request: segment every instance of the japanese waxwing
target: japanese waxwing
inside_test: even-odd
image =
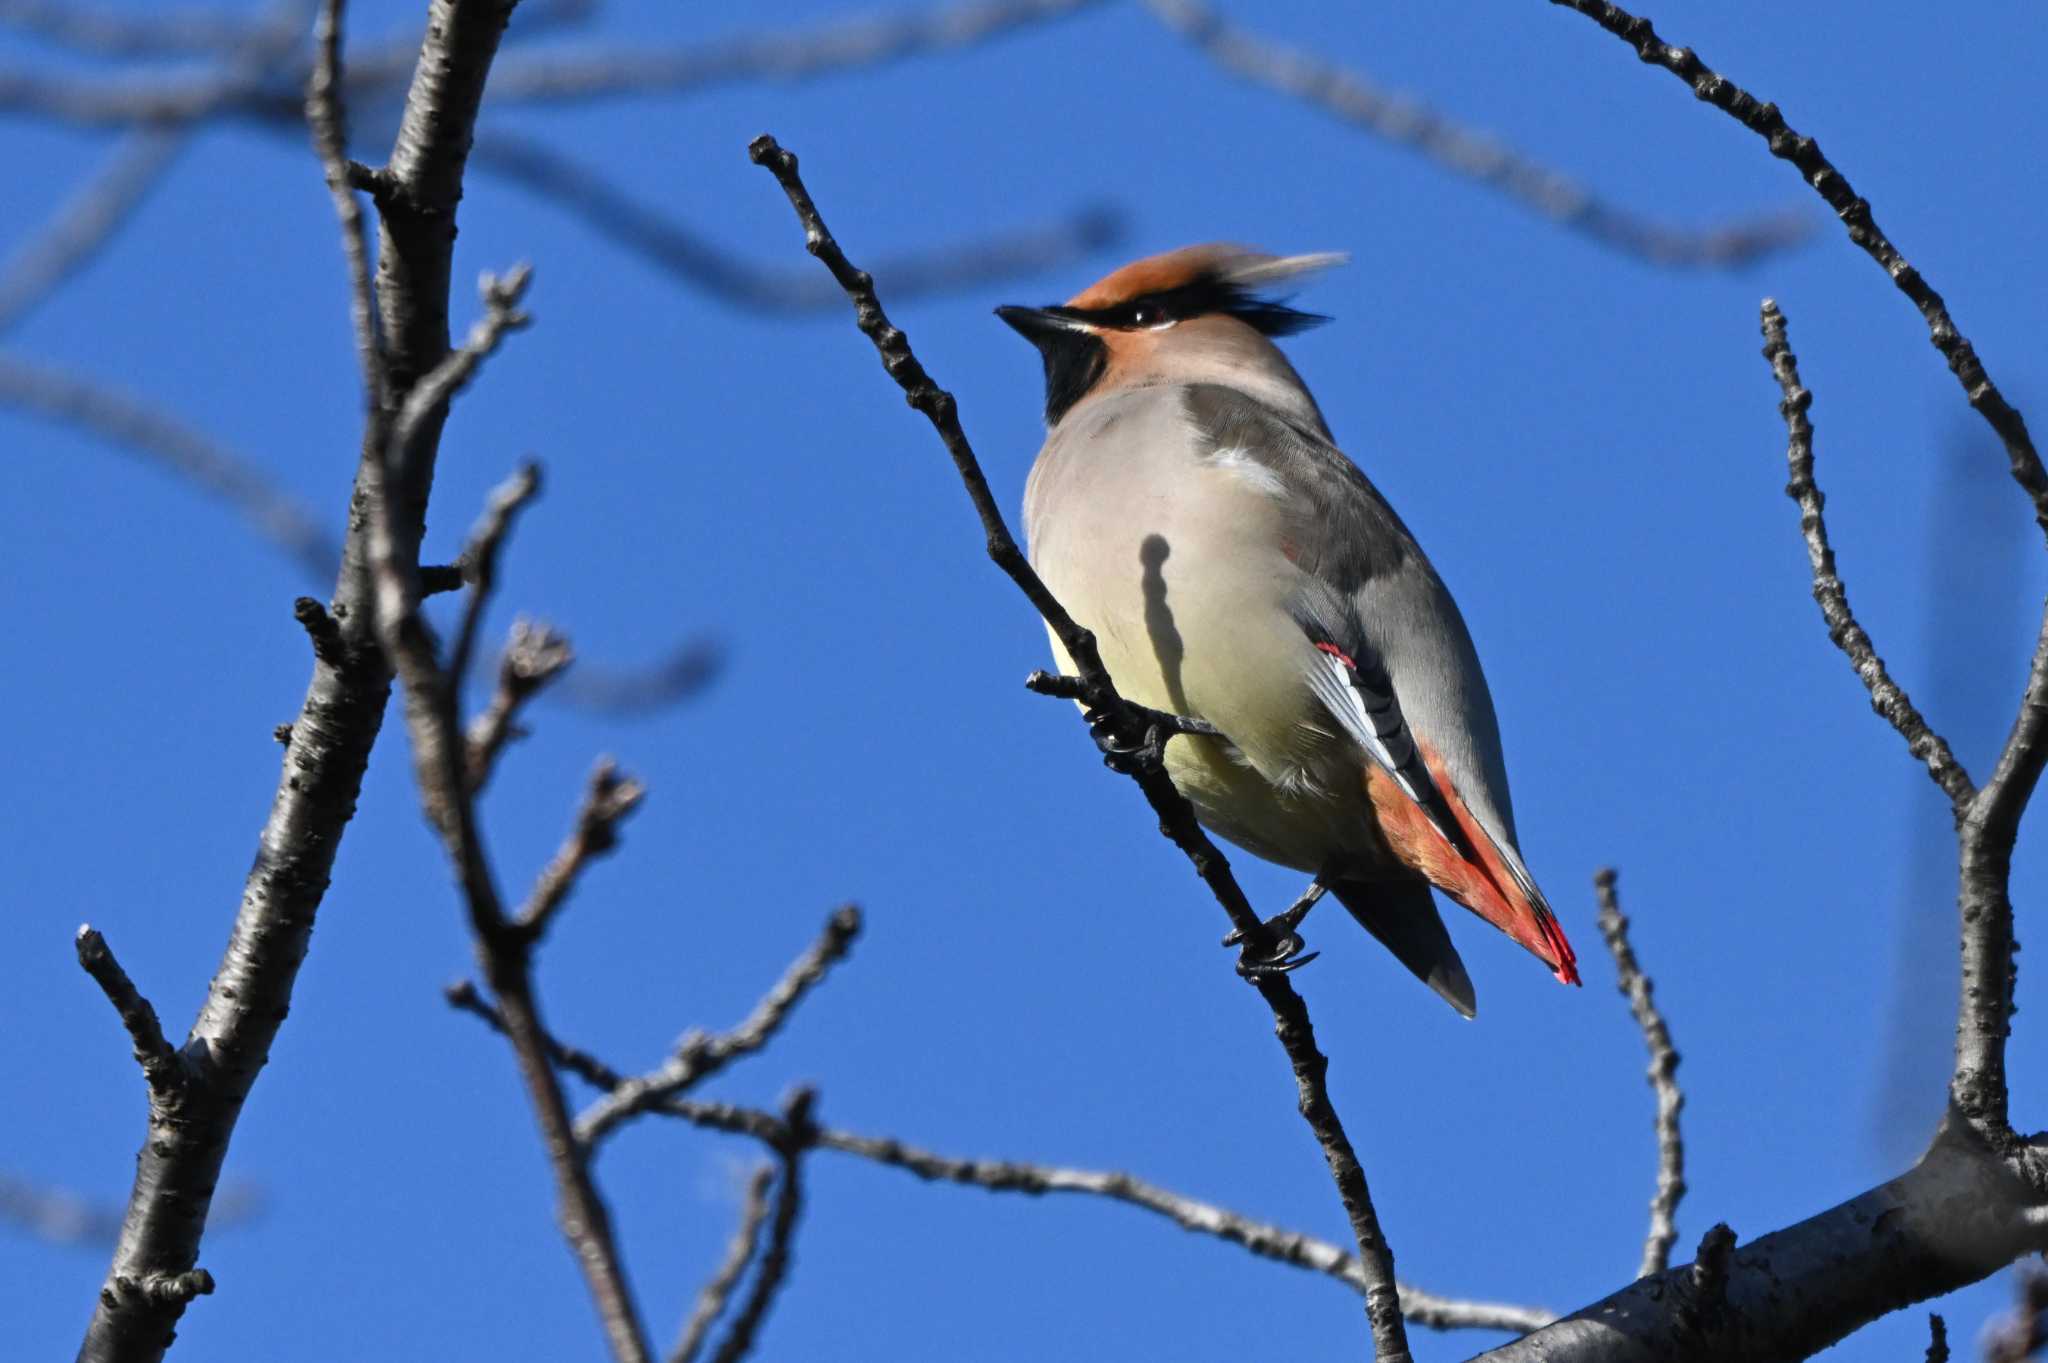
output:
[[[1207,828],[1265,859],[1314,874],[1393,955],[1467,1018],[1475,1014],[1474,988],[1429,893],[1432,885],[1512,937],[1567,983],[1578,984],[1574,952],[1519,854],[1496,719],[1479,660],[1454,600],[1409,531],[1363,473],[1335,445],[1316,403],[1273,340],[1325,320],[1262,296],[1265,287],[1343,259],[1330,254],[1276,257],[1229,245],[1199,245],[1133,262],[1058,307],[996,309],[1043,357],[1049,435],[1029,475],[1024,510],[1031,562],[1052,592],[1095,637],[1112,678],[1126,699],[1211,723],[1224,737],[1175,736],[1164,750],[1167,772]],[[1073,667],[1055,637],[1052,650],[1065,671]]]

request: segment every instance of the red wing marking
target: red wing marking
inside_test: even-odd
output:
[[[1462,856],[1391,776],[1375,764],[1367,764],[1365,785],[1378,819],[1381,833],[1398,860],[1419,872],[1444,893],[1497,927],[1550,966],[1560,983],[1579,984],[1575,954],[1554,916],[1522,892],[1491,837],[1472,815],[1432,747],[1418,741],[1418,749],[1459,826],[1479,856],[1476,862]]]

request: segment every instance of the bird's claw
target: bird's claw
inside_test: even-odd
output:
[[[1243,930],[1235,928],[1222,939],[1225,946],[1242,945],[1236,969],[1247,978],[1289,973],[1314,959],[1320,952],[1304,952],[1305,943],[1296,928],[1325,892],[1321,882],[1317,881],[1287,909],[1264,922],[1262,934],[1269,946],[1256,955]]]
[[[1165,743],[1170,735],[1163,733],[1160,724],[1150,724],[1136,743],[1125,741],[1118,733],[1114,717],[1099,711],[1089,711],[1086,716],[1091,737],[1102,754],[1105,766],[1123,775],[1134,775],[1144,770],[1156,768],[1163,764]]]

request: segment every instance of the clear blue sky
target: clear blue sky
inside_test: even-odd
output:
[[[1719,1219],[1747,1239],[1814,1213],[1903,1167],[1940,1109],[1955,955],[1942,807],[1828,642],[1811,600],[1756,305],[1780,298],[1815,401],[1820,473],[1851,598],[1900,678],[1981,772],[2015,704],[2044,575],[2025,506],[1908,305],[1758,141],[1579,17],[1536,0],[1231,11],[1508,141],[1625,206],[1690,226],[1793,206],[1821,229],[1810,246],[1733,272],[1666,272],[1623,258],[1284,99],[1226,78],[1127,4],[955,55],[815,82],[486,115],[484,122],[548,138],[763,268],[812,269],[783,198],[743,150],[764,129],[791,146],[846,249],[860,262],[1111,203],[1125,241],[1049,274],[891,309],[960,406],[997,490],[1013,507],[1040,436],[1038,361],[989,309],[1061,299],[1130,256],[1212,237],[1353,255],[1299,298],[1338,321],[1288,343],[1342,442],[1398,507],[1460,597],[1497,697],[1526,853],[1580,951],[1588,987],[1571,992],[1474,918],[1452,921],[1482,1003],[1464,1024],[1333,909],[1307,925],[1323,957],[1299,976],[1404,1277],[1433,1290],[1574,1308],[1626,1283],[1636,1266],[1655,1161],[1643,1053],[1593,926],[1591,874],[1611,862],[1684,1058],[1688,1176],[1679,1258]],[[486,802],[506,882],[521,886],[559,839],[592,758],[609,751],[652,786],[621,853],[590,877],[545,950],[540,986],[560,1032],[627,1069],[654,1065],[685,1027],[731,1025],[843,899],[865,906],[869,932],[777,1044],[706,1091],[753,1102],[814,1081],[826,1121],[959,1153],[1114,1168],[1340,1241],[1346,1226],[1258,998],[1231,977],[1222,917],[1066,709],[1020,689],[1045,647],[1029,609],[989,566],[953,472],[841,310],[793,319],[732,311],[594,236],[558,207],[476,176],[462,208],[458,277],[531,259],[534,317],[461,402],[444,446],[428,546],[451,557],[487,488],[531,452],[550,480],[512,547],[495,627],[523,609],[558,621],[594,660],[641,661],[699,630],[724,640],[730,665],[702,700],[641,723],[541,707]],[[309,666],[289,601],[313,585],[220,505],[78,431],[0,410],[10,492],[0,500],[7,886],[0,941],[6,1172],[118,1205],[143,1128],[143,1090],[112,1012],[71,960],[73,928],[93,921],[181,1036],[218,960]],[[174,1358],[593,1358],[602,1340],[551,1216],[549,1180],[506,1048],[439,998],[472,964],[460,910],[416,805],[396,723],[378,751],[286,1025],[236,1136],[228,1177],[264,1191],[266,1215],[205,1245],[220,1291],[187,1313]],[[761,1345],[764,1358],[1356,1358],[1367,1345],[1359,1302],[1339,1286],[1103,1202],[990,1196],[819,1154],[791,1283]],[[1952,308],[2007,393],[2048,429],[2038,5],[1662,3],[1652,17],[1819,140]],[[303,139],[223,126],[205,133],[104,257],[6,343],[130,388],[248,455],[340,528],[360,412],[331,209]],[[751,1144],[655,1123],[616,1140],[599,1166],[654,1335],[665,1341],[728,1239]],[[65,1356],[83,1330],[105,1257],[0,1231],[0,1312],[20,1357]],[[18,244],[112,146],[111,136],[6,119],[0,242]],[[2041,1124],[2048,996],[2028,952],[2012,1054],[2020,1126]],[[733,31],[712,9],[610,5],[590,41],[678,44]],[[1918,1310],[1852,1338],[1842,1358],[1914,1357],[1926,1338]],[[2002,1278],[1941,1303],[1962,1340],[2008,1299]],[[2043,865],[2021,844],[2020,937],[2034,940]],[[1254,897],[1278,909],[1298,878],[1236,858]],[[1491,1339],[1416,1333],[1419,1358],[1462,1358]],[[1939,546],[1964,566],[1930,584],[1934,508],[1958,508]],[[361,5],[359,32],[399,32],[417,6]],[[778,25],[832,18],[823,3],[777,7]]]

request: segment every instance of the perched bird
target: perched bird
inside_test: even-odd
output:
[[[1049,434],[1028,478],[1024,519],[1033,567],[1076,620],[1093,631],[1113,680],[1127,700],[1210,723],[1223,737],[1175,736],[1165,748],[1166,771],[1208,828],[1261,857],[1311,873],[1409,969],[1467,1018],[1475,1014],[1474,988],[1429,893],[1432,885],[1514,938],[1568,983],[1578,984],[1574,952],[1519,854],[1494,708],[1472,641],[1452,597],[1407,528],[1365,476],[1335,445],[1316,403],[1273,339],[1326,320],[1263,296],[1270,285],[1342,260],[1333,254],[1280,257],[1213,243],[1152,256],[1121,268],[1059,307],[996,309],[1043,356]],[[1054,654],[1065,671],[1073,665],[1054,638]]]

